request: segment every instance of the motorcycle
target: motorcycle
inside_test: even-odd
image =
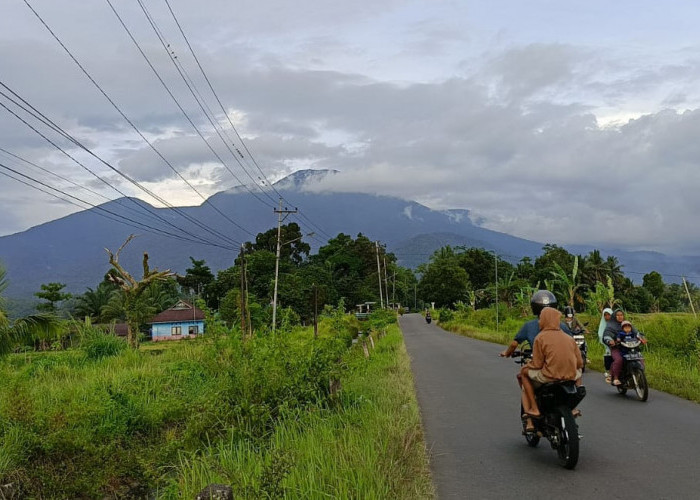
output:
[[[588,362],[587,353],[587,345],[584,334],[584,330],[578,330],[574,332],[573,338],[580,350],[583,361],[583,365],[582,372],[585,372],[586,366]]]
[[[585,372],[586,366],[588,362],[587,353],[587,344],[585,338],[585,328],[578,328],[574,330],[571,329],[572,334],[575,341],[580,350],[583,361],[583,365],[582,372]],[[588,322],[584,323],[584,327],[588,325]]]
[[[641,345],[646,343],[646,339],[640,331],[637,339],[621,342],[620,345],[626,349],[623,353],[623,367],[620,379],[621,385],[615,386],[620,394],[625,395],[629,389],[633,389],[638,400],[644,402],[648,401],[649,389],[645,373],[644,358],[641,349]]]
[[[429,314],[425,316],[426,323],[429,324],[431,323],[432,319],[430,315]]]
[[[522,432],[529,447],[537,447],[542,436],[550,442],[552,449],[556,450],[560,464],[567,469],[574,469],[577,464],[579,456],[579,441],[578,426],[572,412],[587,394],[584,386],[576,386],[574,381],[564,381],[545,384],[535,389],[535,396],[542,418],[532,419],[534,431],[527,431],[527,420],[521,403],[520,409]],[[532,357],[532,350],[526,349],[513,352],[512,356],[520,358],[515,363],[523,365]]]

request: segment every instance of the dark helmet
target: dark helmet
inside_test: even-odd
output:
[[[557,308],[557,300],[553,293],[547,290],[539,290],[532,295],[530,303],[533,313],[534,314],[539,317],[539,315],[543,308],[550,307]]]
[[[574,308],[570,306],[566,306],[564,310],[564,315],[568,317],[570,314],[573,318],[573,316],[575,313]]]

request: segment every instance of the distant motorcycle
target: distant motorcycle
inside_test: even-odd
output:
[[[427,314],[425,317],[426,323],[429,324],[431,323],[432,319],[430,314]]]
[[[587,356],[587,345],[584,334],[583,330],[578,330],[574,332],[573,338],[580,350],[583,362],[582,372],[585,372],[586,366],[588,361]]]
[[[539,443],[541,437],[548,439],[552,448],[556,450],[560,464],[567,469],[574,469],[577,464],[579,456],[579,441],[578,426],[572,412],[587,394],[584,386],[576,386],[574,381],[546,383],[535,390],[535,396],[542,418],[532,419],[536,430],[528,432],[526,428],[526,420],[524,416],[524,409],[521,404],[520,411],[522,431],[529,446],[536,447]],[[523,365],[532,357],[532,350],[514,351],[511,356],[521,358],[515,362]]]
[[[624,348],[623,357],[624,362],[622,372],[620,379],[621,385],[615,386],[619,393],[623,395],[627,393],[628,389],[633,389],[638,400],[644,402],[648,400],[649,390],[647,380],[645,375],[644,358],[641,352],[641,345],[646,343],[646,339],[640,331],[639,336],[640,338],[625,342],[619,344]]]

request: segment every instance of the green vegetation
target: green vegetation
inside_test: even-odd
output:
[[[676,313],[656,313],[652,314],[631,314],[629,318],[637,328],[645,334],[649,342],[644,349],[647,375],[650,385],[654,388],[700,403],[700,323],[692,314]],[[440,322],[440,326],[455,333],[501,344],[509,343],[525,320],[518,310],[502,308],[499,311],[499,332],[495,332],[495,308],[474,311],[463,307],[456,312],[446,310],[437,312],[436,317]],[[592,316],[584,313],[579,316],[583,322],[588,322],[591,333],[587,335],[590,363],[589,367],[599,371],[603,371],[603,347],[597,340],[598,316]]]
[[[360,347],[350,347],[357,321],[338,310],[328,310],[315,340],[310,329],[291,329],[274,336],[261,334],[242,342],[240,335],[214,322],[207,338],[136,350],[127,349],[122,339],[106,336],[87,325],[81,326],[81,347],[64,351],[10,354],[0,364],[0,479],[20,485],[24,496],[31,498],[90,498],[108,496],[190,498],[211,480],[232,484],[237,498],[268,498],[383,497],[422,498],[430,495],[431,488],[407,359],[397,327],[378,315],[371,321],[390,332],[380,340],[375,333],[376,348],[366,360]],[[343,389],[336,392],[338,380]]]
[[[620,305],[628,311],[640,313],[657,312],[691,312],[690,296],[695,304],[700,303],[700,289],[689,282],[687,292],[681,283],[664,283],[662,276],[654,271],[644,275],[642,286],[635,285],[624,273],[616,257],[610,256],[604,259],[596,249],[587,255],[575,255],[556,245],[547,244],[543,248],[543,253],[533,261],[528,256],[514,264],[485,249],[446,246],[434,252],[428,263],[419,266],[418,270],[422,275],[418,285],[419,298],[428,303],[434,302],[437,307],[454,307],[459,302],[466,302],[474,309],[488,307],[497,301],[509,307],[526,306],[532,291],[544,287],[557,295],[560,303],[571,305],[579,312],[586,311],[597,314],[606,306]],[[498,268],[498,282],[496,285],[496,264]]]

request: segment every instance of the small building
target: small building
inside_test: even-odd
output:
[[[204,332],[204,321],[205,315],[203,311],[183,300],[179,300],[174,306],[160,313],[154,317],[147,323],[151,325],[151,337],[153,341],[174,340],[193,338],[203,334]]]

